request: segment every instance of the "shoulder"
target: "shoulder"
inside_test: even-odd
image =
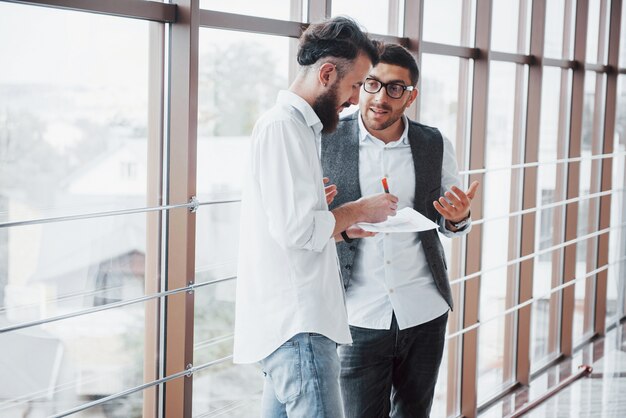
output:
[[[422,135],[426,134],[434,139],[443,140],[443,136],[438,128],[430,126],[409,119],[409,130]]]
[[[297,131],[306,131],[308,128],[301,114],[291,107],[282,105],[276,105],[260,116],[255,124],[252,135],[255,138],[260,138],[272,136],[278,133],[283,132],[287,133]]]

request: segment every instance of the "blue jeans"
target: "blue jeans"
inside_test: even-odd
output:
[[[261,368],[265,376],[261,413],[262,418],[304,417],[309,418],[343,418],[343,413],[339,381],[340,365],[335,342],[322,335],[314,333],[300,333],[291,338],[266,358],[260,361]]]
[[[388,417],[401,418],[429,417],[443,351],[448,312],[432,321],[400,331],[393,315],[391,330],[381,330],[350,327],[354,344],[339,346],[339,354],[342,368],[340,380],[346,418],[377,418]]]

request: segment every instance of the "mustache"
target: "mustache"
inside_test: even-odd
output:
[[[378,109],[386,111],[392,111],[392,109],[390,105],[386,104],[382,103],[384,104],[378,104],[374,106],[370,106],[371,108]]]

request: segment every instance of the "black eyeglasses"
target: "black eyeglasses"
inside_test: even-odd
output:
[[[363,87],[365,91],[371,94],[376,94],[384,87],[388,96],[392,98],[397,99],[401,98],[405,91],[411,91],[416,88],[413,86],[407,86],[402,84],[394,83],[384,83],[376,79],[372,78],[366,78]]]

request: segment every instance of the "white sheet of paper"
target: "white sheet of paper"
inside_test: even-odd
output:
[[[396,216],[390,216],[386,221],[378,223],[357,223],[357,225],[364,230],[372,232],[416,232],[439,228],[439,225],[432,221],[410,207],[405,207],[404,209],[398,210]]]

